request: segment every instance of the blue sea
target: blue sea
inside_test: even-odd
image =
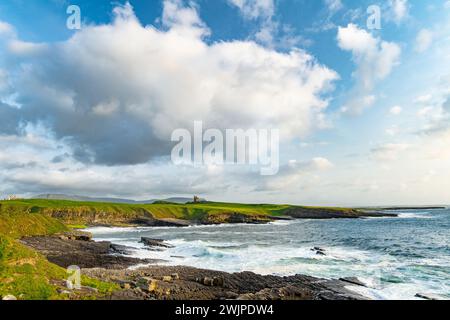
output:
[[[114,228],[98,227],[88,230],[93,233],[95,240],[105,240],[135,248],[132,255],[142,258],[164,259],[166,265],[184,265],[230,272],[251,271],[261,274],[285,275],[302,274],[325,278],[358,277],[368,288],[351,286],[348,288],[373,299],[417,299],[416,294],[431,295],[450,300],[450,209],[440,210],[412,210],[398,211],[399,218],[386,218],[282,221],[266,225],[239,225],[195,226],[184,228],[152,227],[126,228]],[[176,247],[158,252],[147,250],[138,242],[142,236],[164,239]],[[318,246],[325,250],[326,255],[322,256],[310,249]]]

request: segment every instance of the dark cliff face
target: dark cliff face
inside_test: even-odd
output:
[[[376,212],[366,212],[354,209],[343,209],[335,210],[337,209],[319,208],[294,207],[286,210],[284,213],[286,215],[296,219],[340,219],[344,218],[349,219],[353,219],[369,217],[394,217],[398,215],[393,214],[382,213]]]
[[[152,219],[152,215],[147,211],[143,209],[138,209],[128,212],[116,212],[108,210],[100,210],[90,207],[81,207],[79,208],[52,208],[44,209],[42,213],[53,218],[55,218],[69,224],[75,223],[79,223],[91,225],[99,225],[103,224],[105,225],[112,224],[110,225],[132,224],[137,219]]]

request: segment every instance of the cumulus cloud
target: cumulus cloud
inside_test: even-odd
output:
[[[312,180],[317,180],[319,173],[333,168],[334,164],[326,158],[321,157],[317,157],[307,161],[302,161],[292,160],[287,164],[281,167],[278,174],[276,176],[266,177],[260,177],[254,180],[259,181],[255,190],[258,191],[278,191],[282,190],[286,192],[290,190],[298,190]]]
[[[334,14],[344,8],[342,1],[340,0],[325,0],[325,3],[327,7],[331,14]]]
[[[394,67],[398,64],[401,52],[401,48],[396,43],[384,41],[380,38],[376,38],[371,34],[365,30],[359,28],[354,24],[350,24],[346,27],[339,27],[337,38],[338,44],[341,49],[352,53],[353,59],[357,67],[353,75],[357,83],[354,89],[351,100],[343,107],[343,111],[350,113],[359,113],[374,103],[376,97],[372,94],[375,84],[389,75]]]
[[[443,132],[449,131],[450,127],[450,94],[445,97],[437,105],[424,107],[419,110],[418,115],[419,116],[426,119],[428,121],[423,128],[418,132],[420,133],[432,136],[436,134],[440,134]]]
[[[232,5],[238,8],[242,13],[245,18],[249,19],[268,18],[273,16],[275,8],[274,0],[228,0]]]
[[[311,41],[295,33],[293,29],[290,25],[281,23],[275,19],[275,13],[276,8],[274,0],[228,0],[231,6],[238,8],[241,14],[245,20],[255,22],[258,24],[258,28],[252,37],[258,43],[270,48],[277,48],[291,50],[291,48],[301,45],[308,46]]]
[[[172,131],[177,128],[192,128],[194,120],[203,120],[208,128],[281,128],[284,140],[303,136],[311,132],[323,118],[323,113],[327,107],[327,101],[323,96],[337,77],[335,72],[320,64],[310,55],[298,49],[283,53],[263,47],[252,41],[236,41],[209,43],[204,39],[210,32],[200,18],[195,7],[181,5],[180,1],[165,0],[163,16],[163,30],[150,26],[142,26],[129,4],[115,9],[113,23],[96,26],[86,26],[67,41],[55,44],[26,45],[22,43],[9,53],[9,58],[18,60],[7,71],[15,76],[12,85],[15,92],[15,99],[20,109],[1,105],[2,121],[8,125],[0,127],[0,133],[13,133],[23,123],[39,123],[45,126],[56,139],[70,146],[75,157],[81,162],[111,165],[137,164],[170,154]]]
[[[398,115],[402,113],[403,109],[401,106],[396,106],[392,107],[389,111],[391,115]]]
[[[433,41],[433,36],[434,38],[433,32],[427,29],[421,29],[416,38],[416,43],[415,50],[420,53],[426,51],[431,45]]]
[[[408,0],[389,0],[389,5],[391,9],[390,16],[392,20],[398,24],[402,22],[408,16],[409,12],[409,5]]]

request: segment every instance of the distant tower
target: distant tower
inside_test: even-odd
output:
[[[194,203],[199,203],[200,202],[200,198],[198,196],[194,196]]]

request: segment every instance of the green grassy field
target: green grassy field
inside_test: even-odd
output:
[[[253,216],[273,216],[273,217],[285,215],[289,210],[296,209],[308,210],[312,212],[324,210],[331,211],[345,215],[350,209],[342,208],[304,207],[285,205],[253,204],[244,204],[222,203],[211,202],[191,204],[172,204],[168,203],[146,204],[124,204],[68,201],[58,200],[42,200],[28,200],[0,201],[0,213],[17,213],[40,214],[57,218],[61,221],[67,224],[78,225],[87,225],[94,220],[103,223],[119,224],[135,218],[146,216],[150,216],[157,219],[165,219],[169,218],[189,220],[203,220],[209,216],[229,214],[237,214]]]

